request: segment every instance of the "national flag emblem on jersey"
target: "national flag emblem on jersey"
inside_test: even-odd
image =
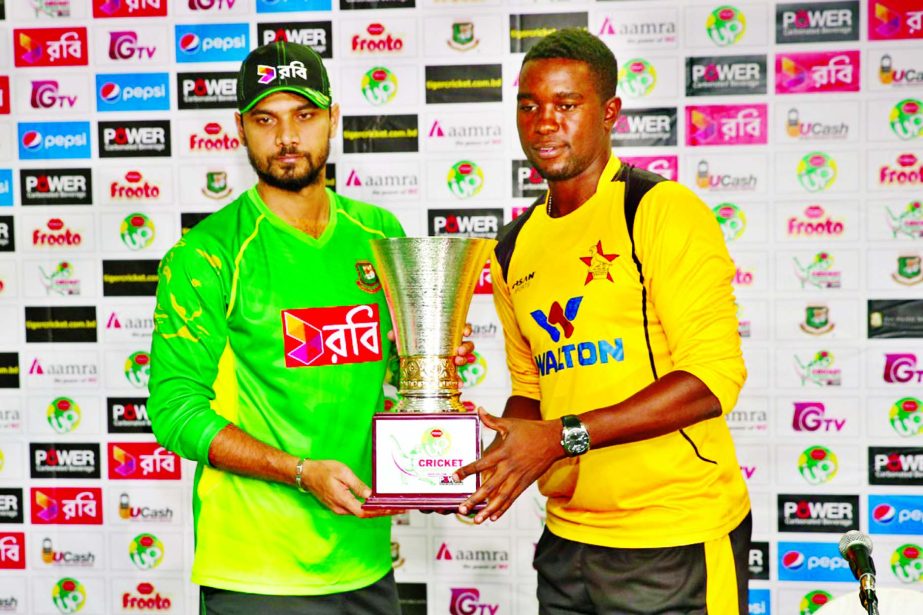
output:
[[[285,367],[301,367],[361,363],[382,360],[379,309],[377,304],[282,310]]]
[[[376,293],[382,288],[376,272],[372,264],[367,261],[359,261],[355,264],[358,275],[357,285],[365,292]]]

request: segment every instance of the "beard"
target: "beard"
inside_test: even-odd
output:
[[[329,154],[330,145],[328,140],[324,140],[322,148],[316,159],[306,152],[300,151],[295,146],[283,147],[277,152],[262,161],[257,160],[252,151],[248,148],[247,153],[249,162],[260,180],[275,188],[291,192],[298,192],[307,187],[315,184],[319,181],[321,172],[325,167]],[[307,167],[300,173],[296,170],[299,165],[286,165],[280,168],[273,166],[273,157],[300,153],[303,157]]]

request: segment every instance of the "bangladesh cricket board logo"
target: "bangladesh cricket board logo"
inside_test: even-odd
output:
[[[361,290],[373,294],[378,292],[381,288],[381,284],[373,265],[368,261],[357,261],[355,265],[358,275],[357,284]]]
[[[134,538],[129,545],[129,557],[131,561],[138,569],[146,571],[157,568],[162,562],[164,557],[165,551],[163,544],[157,537],[149,533],[141,533]]]
[[[895,576],[903,583],[918,583],[923,581],[923,557],[921,557],[921,547],[915,544],[909,543],[898,547],[892,555],[890,561],[892,570]]]
[[[915,285],[923,281],[923,269],[921,256],[916,253],[911,255],[901,255],[897,257],[897,267],[896,271],[892,273],[892,279],[900,284],[908,286]]]
[[[476,163],[466,160],[462,160],[453,165],[449,170],[447,177],[447,185],[451,193],[459,199],[466,199],[476,196],[481,190],[485,181],[483,173],[481,169]]]
[[[120,237],[125,246],[132,250],[136,251],[144,249],[148,247],[153,243],[156,234],[154,224],[145,214],[136,212],[129,215],[122,221],[120,228]]]
[[[206,171],[206,185],[200,190],[205,197],[215,200],[223,199],[230,195],[233,190],[228,184],[228,176],[226,171]]]
[[[832,331],[835,327],[835,323],[830,322],[829,307],[822,305],[808,305],[805,309],[805,320],[799,325],[802,331],[811,335],[823,335]]]
[[[655,87],[657,80],[657,75],[654,66],[646,60],[641,58],[632,58],[623,63],[618,75],[618,89],[626,96],[632,98],[640,98],[649,95]]]
[[[831,594],[822,590],[814,590],[804,595],[800,603],[799,610],[799,615],[812,615],[817,612],[833,598]]]
[[[468,51],[478,46],[479,40],[475,35],[475,26],[473,22],[454,22],[451,26],[452,31],[451,38],[447,42],[448,46],[457,51]]]
[[[903,437],[912,437],[920,434],[923,427],[923,401],[914,397],[905,397],[898,400],[891,406],[889,414],[889,420],[892,427],[896,433]]]
[[[378,66],[369,70],[363,75],[360,88],[364,98],[371,104],[375,106],[381,106],[393,100],[397,93],[398,89],[398,81],[396,76],[386,67]]]
[[[59,434],[64,434],[72,432],[79,426],[81,418],[81,412],[79,406],[71,398],[61,396],[54,399],[47,408],[46,413],[46,417],[49,424],[54,431]]]
[[[727,47],[735,44],[744,36],[746,29],[746,17],[738,8],[728,5],[722,5],[711,11],[706,20],[706,31],[709,39],[719,47]]]
[[[124,366],[124,374],[129,383],[136,388],[142,389],[147,387],[150,375],[150,354],[144,351],[139,351],[131,354],[126,360]]]
[[[820,485],[829,482],[836,474],[838,470],[838,463],[836,455],[829,449],[820,445],[815,445],[804,450],[799,457],[798,462],[798,470],[802,477],[811,485]]]
[[[743,210],[733,203],[726,202],[719,204],[712,209],[723,233],[726,242],[731,242],[740,238],[746,228],[747,223],[747,219]]]
[[[915,139],[923,135],[923,102],[917,99],[908,98],[900,101],[892,109],[889,116],[889,121],[891,129],[900,139],[905,140]]]
[[[829,189],[837,178],[837,166],[835,160],[826,153],[814,151],[807,154],[798,163],[796,173],[800,185],[809,192],[819,192]]]
[[[52,602],[61,614],[69,614],[79,612],[85,604],[87,596],[86,591],[81,582],[73,578],[66,577],[59,580],[52,589]]]

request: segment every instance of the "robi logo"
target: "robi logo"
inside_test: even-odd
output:
[[[283,327],[285,367],[302,367],[360,363],[376,361],[382,359],[379,311],[377,303],[364,305],[282,310],[281,314]]]
[[[576,318],[583,296],[569,299],[563,309],[557,301],[553,302],[547,315],[541,310],[535,310],[530,313],[536,323],[546,331],[554,342],[560,341],[561,335],[557,328],[559,325],[566,339],[570,339],[574,332],[573,320]]]

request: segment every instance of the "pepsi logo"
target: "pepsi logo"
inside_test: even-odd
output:
[[[892,506],[888,504],[881,504],[876,506],[872,514],[875,521],[879,523],[889,523],[896,517],[896,509]]]
[[[785,568],[789,570],[798,570],[805,564],[805,555],[797,551],[789,551],[783,555],[782,563]]]
[[[22,138],[22,143],[25,148],[29,150],[35,150],[41,147],[43,139],[41,133],[33,130],[25,133]]]
[[[100,97],[107,102],[113,102],[117,101],[121,93],[121,89],[119,85],[111,82],[106,82],[100,89]]]
[[[200,39],[198,35],[190,32],[185,34],[180,38],[179,45],[181,50],[186,53],[194,53],[198,51],[200,46]]]

